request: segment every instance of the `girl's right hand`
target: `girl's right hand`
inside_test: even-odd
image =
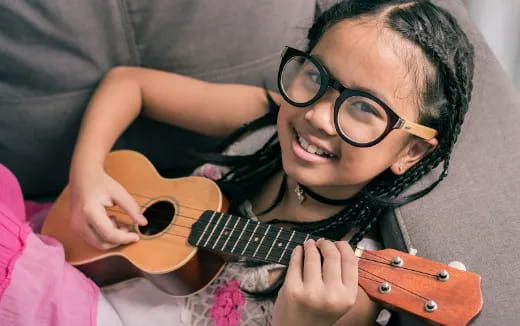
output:
[[[138,204],[122,186],[105,172],[101,170],[99,171],[76,177],[72,177],[70,183],[71,205],[71,227],[76,232],[87,242],[91,245],[101,250],[111,249],[120,245],[138,241],[139,237],[136,233],[130,231],[128,225],[117,225],[111,218],[107,216],[106,207],[117,205],[129,215],[134,221],[140,225],[146,225],[148,220],[140,213],[140,209]]]

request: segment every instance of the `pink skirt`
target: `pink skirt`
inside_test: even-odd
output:
[[[96,325],[97,317],[97,304],[99,293],[99,288],[75,268],[65,262],[63,248],[57,241],[51,238],[35,234],[32,230],[26,218],[26,209],[30,210],[35,207],[25,207],[21,190],[17,180],[7,168],[0,164],[0,324],[4,326],[11,325],[51,325],[55,326],[68,325]]]

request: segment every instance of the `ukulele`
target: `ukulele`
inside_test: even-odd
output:
[[[147,226],[137,226],[118,205],[107,208],[107,214],[119,223],[129,224],[140,237],[140,241],[105,251],[99,250],[89,245],[70,229],[69,216],[70,199],[69,186],[64,189],[52,207],[42,229],[42,233],[55,238],[63,244],[67,261],[77,267],[101,286],[111,284],[134,277],[146,277],[162,290],[174,295],[182,296],[198,292],[218,276],[226,261],[222,254],[246,257],[257,260],[288,265],[292,249],[310,238],[317,240],[316,236],[257,222],[247,218],[226,214],[227,202],[217,185],[209,179],[195,176],[182,178],[168,179],[161,177],[150,162],[142,155],[136,152],[123,150],[110,153],[105,160],[105,171],[123,186],[135,198],[148,222]],[[371,298],[392,309],[407,312],[441,325],[466,325],[480,312],[483,302],[479,275],[391,249],[373,251],[356,248],[355,253],[359,258],[359,284]]]

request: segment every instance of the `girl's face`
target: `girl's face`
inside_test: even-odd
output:
[[[281,104],[277,123],[285,172],[297,181],[311,187],[332,198],[345,198],[354,195],[373,178],[388,168],[395,174],[401,174],[416,163],[437,145],[437,140],[421,140],[401,130],[393,130],[379,143],[371,147],[364,148],[352,146],[341,139],[335,130],[333,113],[335,101],[340,94],[330,87],[326,94],[310,106],[301,108],[295,107],[284,101]],[[397,35],[374,22],[357,20],[344,20],[331,27],[323,36],[310,54],[320,60],[334,78],[347,88],[365,91],[379,98],[404,119],[417,122],[419,113],[417,104],[419,92],[414,72],[416,67],[408,67],[402,57],[402,51],[396,51],[398,47],[403,46],[414,51],[420,51],[412,45],[401,39]],[[313,145],[319,150],[333,154],[332,158],[308,152],[309,145]]]

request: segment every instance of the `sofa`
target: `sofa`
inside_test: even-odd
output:
[[[317,12],[330,5],[335,0],[231,1],[155,0],[23,1],[5,0],[0,2],[0,161],[13,171],[19,179],[26,198],[38,200],[53,199],[67,182],[69,164],[81,117],[89,98],[102,76],[112,67],[119,65],[136,65],[171,71],[210,81],[254,84],[274,89],[280,49],[284,45],[305,47],[305,33]],[[461,2],[454,0],[435,0],[438,4],[449,9],[459,19],[476,47],[476,66],[473,99],[452,159],[449,176],[427,197],[390,212],[381,221],[385,246],[405,251],[416,250],[418,255],[444,263],[460,261],[470,270],[481,275],[485,306],[473,325],[516,325],[520,304],[512,299],[520,290],[517,274],[520,270],[518,257],[520,225],[520,184],[517,180],[520,173],[520,134],[517,128],[520,124],[520,99],[511,82],[470,20]],[[149,120],[140,117],[120,138],[115,147],[136,150],[146,155],[164,175],[172,176],[183,175],[199,163],[185,154],[191,147],[203,151],[214,149],[219,141]],[[394,324],[411,325],[420,322],[404,314],[393,317]]]

